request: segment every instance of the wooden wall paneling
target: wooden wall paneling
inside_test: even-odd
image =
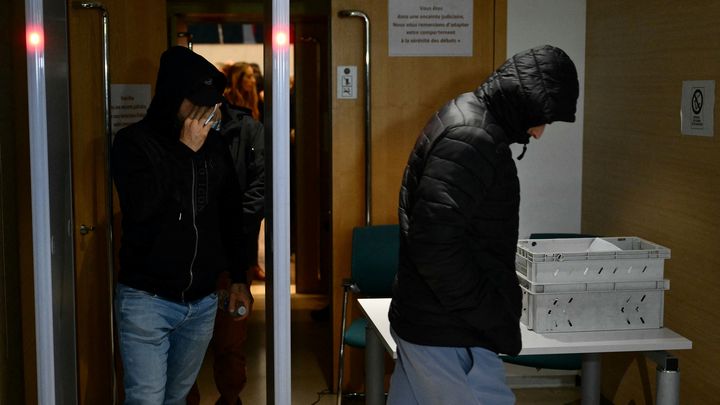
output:
[[[507,0],[495,0],[494,11],[495,15],[493,20],[494,30],[494,67],[497,68],[505,62],[507,58]]]
[[[719,80],[720,54],[711,38],[717,38],[720,31],[716,21],[720,13],[720,4],[710,1],[700,1],[691,3],[639,1],[634,3],[589,0],[587,10],[587,77],[586,82],[582,232],[617,236],[636,235],[668,247],[672,250],[672,258],[666,262],[665,277],[671,279],[671,288],[665,295],[665,325],[693,340],[694,349],[673,353],[679,357],[682,376],[681,403],[713,403],[720,385],[712,374],[720,364],[719,342],[720,316],[715,309],[720,303],[720,275],[716,270],[720,265],[716,247],[720,241],[720,193],[720,148],[717,128],[713,137],[681,136],[679,114],[682,80]],[[654,366],[641,357],[628,355],[605,356],[603,394],[617,403],[651,402],[655,383]],[[717,103],[713,114],[718,117]]]
[[[360,18],[341,19],[337,17],[338,10],[353,9],[362,10],[369,16],[371,24],[372,115],[372,224],[388,224],[397,223],[398,194],[404,168],[417,136],[431,115],[446,102],[461,93],[474,90],[495,69],[498,56],[496,44],[503,43],[502,55],[504,60],[505,21],[496,22],[496,18],[506,19],[505,1],[482,0],[474,2],[473,57],[388,57],[387,17],[387,1],[340,0],[332,2],[331,23],[332,43],[331,56],[332,90],[333,239],[333,331],[339,331],[341,315],[342,279],[350,276],[351,231],[353,227],[364,225],[364,158],[363,37],[363,26]],[[335,98],[335,70],[337,65],[358,65],[358,96],[357,100],[339,100]],[[354,357],[346,365],[346,373],[363,370]],[[333,347],[339,345],[339,332],[334,334]],[[355,308],[350,310],[350,320],[360,312]],[[351,374],[347,380],[357,381]],[[503,31],[497,36],[496,27]],[[333,362],[337,365],[337,352]],[[499,6],[504,10],[495,10]]]
[[[360,19],[341,19],[337,18],[337,11],[345,9],[358,9],[370,13],[368,5],[361,1],[351,2],[333,1],[331,5],[331,56],[330,73],[332,77],[331,105],[332,129],[332,241],[333,249],[331,285],[332,313],[332,332],[333,361],[332,386],[334,390],[337,379],[338,346],[342,304],[342,280],[350,276],[350,265],[351,231],[353,227],[363,225],[365,208],[364,203],[364,100],[361,95],[355,100],[337,100],[336,95],[336,66],[341,65],[358,65],[358,81],[357,86],[359,95],[364,87],[364,62],[362,58],[363,25]],[[345,361],[345,381],[352,381],[351,362]],[[352,351],[348,350],[346,360],[351,360]]]
[[[375,70],[373,74],[373,223],[397,223],[398,195],[404,168],[417,136],[432,114],[446,102],[461,93],[473,90],[484,81],[494,68],[494,12],[493,1],[482,1],[474,3],[473,57],[388,57],[387,15],[385,6],[383,16],[374,20],[374,58]]]

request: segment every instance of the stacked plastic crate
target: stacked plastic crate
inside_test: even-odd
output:
[[[669,289],[669,281],[663,278],[664,261],[670,258],[670,250],[637,237],[608,237],[602,238],[555,239],[532,239],[519,241],[516,256],[516,269],[523,292],[523,311],[521,320],[528,328],[540,333],[555,332],[617,330],[659,328],[663,326],[664,291]]]

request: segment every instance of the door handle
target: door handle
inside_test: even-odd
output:
[[[95,226],[90,226],[83,224],[81,224],[79,230],[81,235],[85,235],[89,233],[90,232],[95,230]]]
[[[340,18],[355,17],[362,18],[364,22],[365,35],[364,42],[365,64],[365,124],[365,226],[371,225],[371,183],[372,177],[371,118],[371,85],[370,64],[371,60],[370,43],[370,21],[368,15],[362,11],[356,10],[342,10],[337,13]]]

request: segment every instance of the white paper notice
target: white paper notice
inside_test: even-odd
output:
[[[121,129],[142,119],[145,115],[151,100],[151,88],[150,84],[112,84],[111,87],[111,127],[113,136]]]
[[[682,86],[681,109],[681,133],[685,135],[707,136],[712,137],[714,133],[715,80],[701,80],[699,81],[683,81]]]
[[[388,0],[388,26],[389,56],[472,56],[473,38],[473,0]]]

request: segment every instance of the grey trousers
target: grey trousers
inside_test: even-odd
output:
[[[397,344],[397,358],[391,379],[387,405],[464,405],[469,404],[498,405],[515,404],[515,396],[505,383],[505,369],[502,361],[494,352],[478,347],[441,347],[418,345],[403,340],[392,331],[393,336]]]

